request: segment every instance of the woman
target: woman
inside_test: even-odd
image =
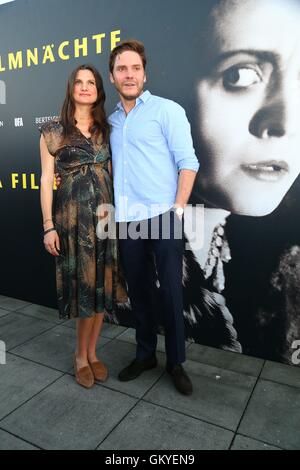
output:
[[[96,231],[108,215],[103,207],[112,203],[111,159],[109,149],[109,129],[104,108],[105,96],[102,78],[96,69],[90,65],[83,65],[74,70],[70,77],[60,119],[46,124],[40,129],[42,134],[40,144],[42,169],[41,186],[41,202],[44,226],[44,243],[48,252],[56,258],[58,303],[60,318],[77,318],[77,349],[74,358],[74,365],[77,382],[85,388],[91,388],[96,380],[103,382],[108,378],[107,367],[97,358],[96,347],[102,326],[105,312],[112,312],[116,300],[122,296],[122,291],[118,284],[117,273],[117,248],[116,239],[97,239]],[[53,185],[55,171],[61,175],[61,183],[57,192],[53,216]]]
[[[283,310],[288,303],[296,302],[297,270],[299,263],[299,251],[294,246],[286,249],[281,260],[275,260],[279,247],[274,247],[275,241],[280,239],[280,208],[276,214],[276,226],[271,215],[282,201],[300,173],[300,124],[299,117],[300,95],[300,37],[299,33],[300,5],[297,0],[247,0],[239,2],[232,0],[210,0],[199,6],[199,16],[193,11],[193,22],[200,21],[201,38],[197,45],[198,75],[196,86],[197,115],[194,135],[201,165],[193,196],[193,202],[205,204],[205,225],[204,242],[201,249],[186,252],[185,307],[188,335],[199,342],[289,363],[293,353],[292,344],[300,336],[300,321],[295,311]],[[221,294],[225,287],[224,264],[232,258],[225,235],[225,230],[230,234],[233,259],[228,265],[226,284],[230,290],[226,300],[233,299],[234,321]],[[264,263],[271,250],[274,255],[266,269]],[[196,235],[187,229],[187,238],[192,241]],[[250,220],[235,216],[228,219],[230,214],[250,216]],[[235,224],[233,233],[229,230],[233,220]],[[237,265],[237,253],[242,264]],[[236,272],[229,269],[235,264]],[[186,217],[187,227],[192,226]],[[272,227],[266,236],[267,226]]]

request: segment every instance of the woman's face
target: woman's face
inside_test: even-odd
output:
[[[76,76],[74,87],[74,100],[76,104],[81,105],[87,105],[92,106],[97,100],[97,90],[96,81],[93,73],[89,70],[79,70]]]
[[[202,164],[200,169],[198,190],[205,201],[210,204],[240,214],[255,216],[262,216],[271,213],[279,204],[300,172],[300,2],[296,0],[244,0],[240,2],[228,0],[218,6],[212,16],[207,38],[209,53],[209,59],[203,57],[203,75],[197,84],[198,128],[200,135],[199,157]]]

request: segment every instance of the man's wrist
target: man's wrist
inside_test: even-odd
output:
[[[173,207],[173,211],[175,212],[177,216],[181,218],[182,216],[183,218],[184,212],[184,206],[177,203],[175,203]]]

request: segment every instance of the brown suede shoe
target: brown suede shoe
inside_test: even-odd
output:
[[[90,366],[94,375],[95,380],[101,382],[105,382],[108,378],[108,370],[106,366],[100,361],[95,361],[97,362],[90,363]]]
[[[83,387],[89,389],[93,387],[95,382],[93,373],[90,367],[88,366],[78,369],[76,360],[76,356],[74,356],[74,369],[76,377],[77,383]]]

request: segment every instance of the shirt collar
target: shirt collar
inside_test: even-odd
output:
[[[146,91],[141,94],[143,95],[141,95],[137,98],[136,103],[139,104],[141,102],[145,103],[150,99],[152,95],[151,94],[147,89]],[[123,110],[123,106],[121,101],[117,104],[116,109],[117,110]]]

